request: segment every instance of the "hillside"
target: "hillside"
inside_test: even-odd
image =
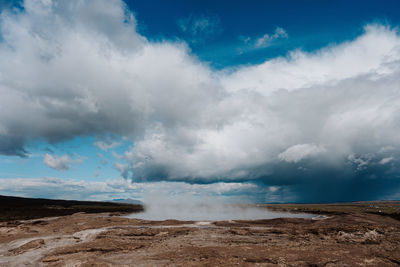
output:
[[[117,212],[130,213],[144,211],[143,206],[138,204],[117,203],[103,202],[87,201],[65,200],[59,200],[35,198],[28,198],[8,196],[4,196],[0,195],[0,221],[21,220],[32,219],[44,217],[70,215],[79,212],[93,213],[110,212]]]

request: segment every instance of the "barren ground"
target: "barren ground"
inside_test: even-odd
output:
[[[346,213],[333,212],[324,219],[277,219],[250,221],[186,222],[170,220],[158,222],[124,218],[119,216],[111,216],[107,213],[91,214],[81,213],[60,217],[46,218],[24,221],[12,221],[0,223],[0,266],[236,266],[392,266],[398,266],[400,262],[400,221],[390,217],[358,211],[347,210]],[[284,209],[278,205],[275,209]]]

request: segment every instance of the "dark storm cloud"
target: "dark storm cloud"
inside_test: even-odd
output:
[[[396,195],[400,187],[400,162],[395,160],[385,163],[382,162],[382,155],[377,154],[373,155],[369,154],[367,158],[361,159],[356,156],[342,159],[336,162],[332,162],[329,164],[325,160],[315,161],[307,161],[300,163],[289,163],[275,164],[270,175],[263,176],[259,181],[266,185],[284,186],[290,193],[288,193],[291,201],[310,202],[326,202],[367,200],[386,199],[391,196]]]
[[[28,153],[24,148],[24,142],[22,138],[18,138],[10,136],[4,136],[0,135],[0,154],[11,156],[27,157]]]

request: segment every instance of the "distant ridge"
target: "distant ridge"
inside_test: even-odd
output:
[[[33,219],[44,217],[49,217],[69,215],[79,212],[93,213],[110,212],[117,212],[130,213],[143,211],[143,205],[138,204],[111,202],[89,201],[64,200],[58,199],[29,198],[0,195],[0,221],[22,220]]]
[[[143,203],[142,201],[129,198],[125,199],[116,199],[105,201],[107,202],[120,203],[127,204],[142,205]]]

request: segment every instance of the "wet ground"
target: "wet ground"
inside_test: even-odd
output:
[[[334,214],[323,218],[313,219],[287,218],[263,220],[233,221],[178,221],[174,220],[158,221],[150,221],[126,218],[121,216],[109,216],[105,213],[97,214],[78,213],[73,215],[24,221],[4,222],[0,224],[0,266],[398,266],[400,262],[400,221],[387,216],[364,213],[354,213]]]

